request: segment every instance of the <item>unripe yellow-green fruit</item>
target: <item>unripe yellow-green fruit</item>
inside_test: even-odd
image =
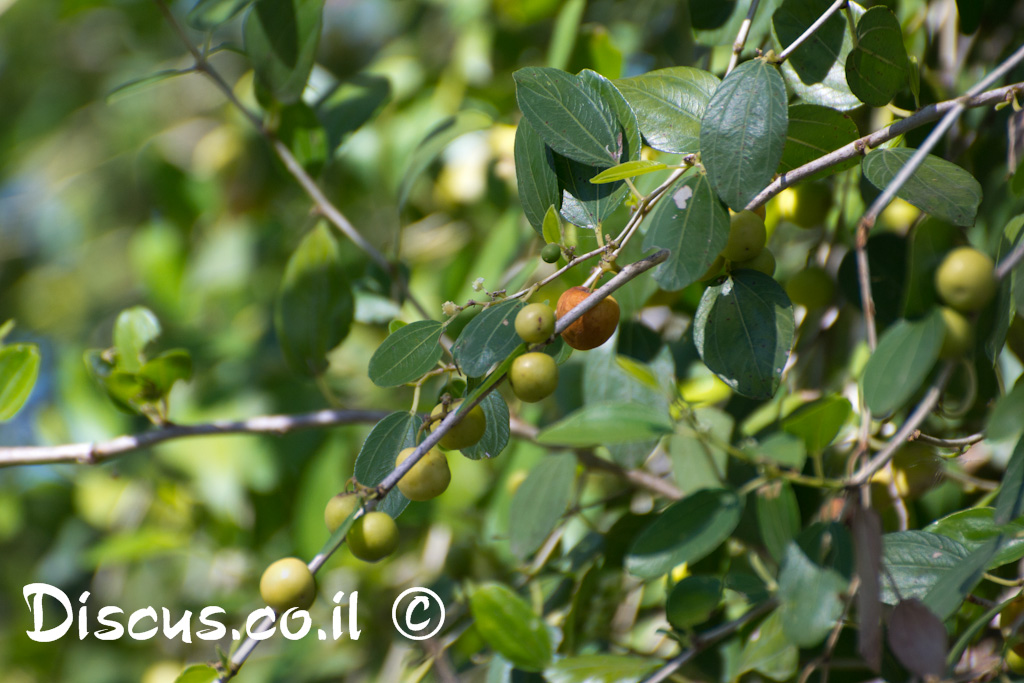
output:
[[[601,345],[611,337],[618,325],[620,314],[619,305],[613,297],[608,296],[562,331],[561,336],[570,347],[577,350],[590,350]],[[557,303],[557,317],[561,318],[591,294],[593,290],[578,286],[563,292]]]
[[[935,287],[940,297],[945,303],[961,312],[971,312],[979,310],[991,300],[998,288],[994,273],[994,263],[988,255],[970,247],[959,247],[949,252],[940,265],[935,274]]]
[[[260,594],[265,603],[280,614],[292,608],[307,610],[312,604],[316,595],[316,585],[313,575],[302,560],[292,557],[281,559],[271,564],[264,572],[260,581]]]
[[[451,450],[458,450],[475,445],[483,436],[486,430],[486,417],[481,406],[477,405],[444,435],[439,442],[442,447]],[[438,428],[444,414],[444,404],[438,404],[431,412],[431,432]],[[458,399],[449,406],[448,413],[455,412],[462,403],[462,399]]]
[[[732,262],[732,270],[745,269],[756,270],[769,276],[773,276],[776,268],[776,261],[771,251],[767,248],[763,248],[753,258],[743,261]]]
[[[821,225],[825,220],[832,205],[833,199],[832,192],[827,184],[818,182],[805,182],[794,187],[792,197],[782,214],[785,219],[800,227],[808,229]]]
[[[331,498],[325,507],[324,515],[327,528],[332,533],[338,529],[361,504],[361,497],[353,493],[339,493]]]
[[[451,474],[446,456],[438,448],[432,448],[398,481],[398,487],[402,494],[412,501],[425,501],[430,500],[438,496],[446,490],[451,480]],[[399,454],[394,465],[399,466],[414,452],[416,448],[405,448]]]
[[[971,323],[960,313],[952,308],[943,306],[940,310],[944,325],[944,335],[939,358],[948,359],[959,358],[968,352],[974,346],[974,332]]]
[[[558,369],[554,358],[544,353],[538,352],[532,352],[521,355],[514,360],[508,374],[510,384],[514,394],[521,400],[530,403],[540,401],[554,392],[558,383]]]
[[[791,276],[785,287],[788,296],[793,303],[804,306],[811,310],[827,306],[833,299],[835,292],[835,286],[833,280],[825,270],[816,266],[811,266]]]
[[[732,216],[730,222],[730,234],[726,245],[720,254],[728,261],[743,261],[751,259],[755,256],[764,248],[767,236],[764,221],[757,215],[750,211],[744,210]]]
[[[348,534],[346,540],[352,554],[359,559],[370,562],[375,562],[391,554],[398,546],[398,529],[394,520],[384,512],[372,511],[357,519]]]
[[[999,625],[1006,636],[1016,624],[1018,634],[1024,633],[1024,624],[1017,625],[1024,611],[1024,595],[1020,595],[1004,607],[999,614]],[[1024,640],[1016,643],[1007,654],[1007,662],[1015,672],[1020,673],[1024,672],[1024,660],[1020,659],[1024,656]],[[1020,668],[1013,668],[1015,666]]]
[[[555,312],[551,307],[541,303],[534,303],[526,306],[517,314],[514,325],[517,333],[524,342],[531,344],[543,342],[553,335],[555,324]]]
[[[725,265],[725,259],[723,256],[719,255],[704,274],[699,279],[700,282],[706,281],[718,276],[723,272]]]

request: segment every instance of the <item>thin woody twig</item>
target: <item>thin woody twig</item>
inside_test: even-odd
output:
[[[836,0],[827,10],[792,43],[783,50],[778,56],[778,61],[781,62],[788,58],[795,50],[807,40],[838,11],[844,8],[847,4],[849,0]]]
[[[732,55],[726,71],[727,76],[736,66],[749,34],[753,19],[757,10],[760,0],[752,0],[747,15],[742,23],[732,48]]]

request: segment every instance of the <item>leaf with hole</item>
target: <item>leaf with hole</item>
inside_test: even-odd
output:
[[[643,249],[664,248],[671,250],[668,259],[657,267],[653,276],[663,290],[674,291],[682,289],[703,277],[728,242],[730,226],[728,214],[716,196],[706,174],[693,172],[682,177],[666,190],[665,194],[645,220],[649,227],[643,243]]]

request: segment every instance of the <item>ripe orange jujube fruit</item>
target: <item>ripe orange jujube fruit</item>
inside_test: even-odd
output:
[[[618,325],[620,314],[619,305],[613,297],[609,296],[566,328],[561,334],[565,342],[571,347],[577,350],[590,350],[601,345],[611,337]],[[561,318],[592,293],[592,289],[577,286],[563,292],[557,303],[557,317]]]

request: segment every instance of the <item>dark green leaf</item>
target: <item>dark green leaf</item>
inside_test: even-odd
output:
[[[186,21],[192,27],[201,31],[207,31],[212,30],[231,18],[241,10],[252,2],[252,0],[199,0],[188,14]]]
[[[508,407],[504,400],[498,392],[492,392],[486,396],[480,404],[486,419],[486,429],[482,438],[475,445],[459,450],[463,455],[471,460],[475,460],[498,457],[507,445],[510,435],[510,419]]]
[[[404,207],[415,182],[420,176],[435,160],[449,144],[462,135],[489,127],[494,123],[489,115],[476,110],[465,110],[445,119],[433,127],[412,153],[398,190],[398,204],[400,209]]]
[[[586,405],[559,421],[543,429],[536,438],[539,444],[576,447],[626,443],[656,438],[672,432],[672,423],[667,413],[652,412],[649,407],[632,403],[599,403]]]
[[[982,196],[982,188],[972,175],[957,165],[929,154],[922,164],[899,190],[897,196],[939,219],[961,226],[973,225]],[[862,161],[863,173],[871,183],[880,189],[884,189],[909,160],[916,150],[907,148],[873,149]]]
[[[187,667],[175,680],[174,683],[212,683],[218,679],[219,673],[216,668],[204,664],[202,665],[198,664]]]
[[[699,575],[691,575],[683,578],[673,587],[666,601],[666,614],[670,624],[677,630],[685,630],[701,624],[708,620],[722,602],[723,586],[721,579],[715,576]]]
[[[997,554],[1003,538],[998,536],[986,542],[974,550],[962,561],[940,575],[921,601],[943,621],[952,616],[981,580],[986,569],[990,565]]]
[[[186,349],[174,349],[164,352],[143,365],[138,374],[140,379],[152,385],[154,391],[160,396],[165,396],[177,381],[188,381],[192,375],[192,358]]]
[[[993,520],[998,525],[1006,524],[1021,517],[1024,513],[1024,436],[1018,442],[1012,454],[1004,472],[998,494],[995,501],[995,508]]]
[[[332,91],[318,101],[314,109],[317,117],[327,134],[328,153],[333,153],[345,138],[370,120],[389,99],[391,94],[390,83],[386,77],[369,74],[359,74],[350,79],[338,84]]]
[[[631,655],[591,654],[564,658],[559,660],[544,670],[544,679],[550,683],[638,683],[664,663],[660,660]]]
[[[547,145],[560,154],[586,165],[605,168],[619,163],[624,155],[625,142],[618,118],[610,105],[592,83],[557,69],[545,67],[527,67],[514,72],[517,100],[523,114]]]
[[[547,147],[528,120],[524,118],[519,122],[516,131],[514,154],[518,192],[525,216],[535,230],[541,233],[547,213],[551,207],[560,211],[562,194],[554,168],[554,160],[551,149]]]
[[[10,420],[21,408],[27,400],[36,382],[41,358],[37,347],[33,344],[15,344],[0,347],[0,422]]]
[[[840,596],[849,583],[835,570],[820,566],[807,556],[796,543],[790,543],[786,549],[779,576],[779,608],[783,629],[789,642],[801,647],[813,647],[820,643],[831,630],[843,611],[843,603]]]
[[[115,323],[113,337],[115,347],[117,351],[117,366],[121,369],[133,373],[139,369],[144,361],[144,349],[161,334],[161,327],[155,315],[147,308],[140,306],[136,306],[125,310],[120,313]]]
[[[1024,520],[1019,518],[1003,525],[997,525],[993,518],[995,509],[988,507],[981,507],[958,511],[933,522],[926,527],[925,531],[940,534],[959,542],[968,552],[972,552],[999,535],[1005,534],[1005,540],[987,568],[992,569],[1024,558]]]
[[[563,453],[547,456],[534,466],[513,497],[509,512],[510,525],[509,529],[510,549],[523,562],[540,546],[557,525],[570,501],[576,468],[575,456]]]
[[[418,417],[408,412],[397,412],[389,415],[376,424],[368,435],[357,456],[354,467],[354,476],[359,483],[365,486],[375,486],[384,480],[395,468],[395,463],[398,454],[402,449],[415,446],[416,433],[421,421]],[[395,486],[376,508],[396,519],[410,502]]]
[[[891,533],[883,536],[882,602],[893,606],[901,599],[924,597],[944,574],[962,564],[969,554],[968,550],[958,542],[941,535],[916,530]]]
[[[642,246],[645,250],[657,247],[670,249],[670,257],[655,270],[654,277],[662,289],[673,291],[681,289],[702,278],[725,246],[729,235],[729,219],[728,214],[715,195],[706,175],[702,173],[690,173],[675,182],[645,220],[649,227]]]
[[[790,643],[784,632],[781,610],[776,610],[763,621],[751,635],[741,651],[737,665],[736,674],[738,676],[746,672],[756,672],[776,681],[787,681],[796,674],[799,658],[799,652],[796,646]]]
[[[866,248],[871,279],[870,283],[876,318],[880,331],[888,326],[900,317],[903,306],[903,293],[907,274],[906,242],[900,235],[890,232],[882,232],[869,238]],[[838,274],[839,288],[848,301],[858,308],[862,310],[856,260],[856,251],[850,249],[841,262]]]
[[[928,217],[914,228],[910,240],[910,256],[907,271],[907,287],[904,316],[909,317],[918,317],[924,315],[937,301],[934,283],[935,270],[949,251],[958,244],[960,237],[960,230],[950,224]]]
[[[780,480],[759,489],[757,493],[756,508],[758,523],[764,543],[775,560],[781,563],[786,553],[787,546],[799,532],[801,527],[800,513],[796,496],[789,482]]]
[[[749,12],[751,0],[723,0],[715,2],[689,2],[689,10],[694,39],[699,45],[710,46],[732,46],[739,30]],[[747,41],[748,51],[752,45],[761,45],[769,28],[769,19],[781,0],[762,0],[757,6]]]
[[[888,329],[880,338],[878,346],[865,367],[862,382],[865,402],[875,415],[886,415],[904,405],[921,387],[938,357],[945,330],[939,310],[934,310],[926,317],[916,321],[901,320]]]
[[[770,182],[780,162],[786,138],[788,119],[787,99],[784,82],[776,67],[760,58],[739,64],[719,85],[708,105],[701,123],[700,136],[701,158],[712,186],[725,203],[736,212],[742,210],[751,199]]]
[[[504,585],[493,583],[487,583],[476,588],[470,598],[470,609],[479,635],[498,653],[518,668],[527,671],[541,671],[550,663],[552,656],[552,644],[544,621],[534,613],[529,604]]]
[[[477,315],[466,327],[452,346],[452,352],[456,362],[464,373],[469,377],[481,377],[495,364],[502,361],[521,344],[522,340],[515,331],[514,323],[516,315],[526,304],[519,299],[509,302],[505,302],[490,306]]]
[[[872,106],[881,107],[887,105],[907,81],[909,62],[899,22],[890,10],[882,5],[870,9],[858,20],[856,30],[858,39],[854,48],[849,54],[846,61],[846,77],[851,90],[860,100]]]
[[[857,125],[849,115],[831,108],[812,104],[796,104],[789,107],[787,137],[779,169],[783,173],[803,165],[852,142],[860,136]],[[818,179],[857,166],[856,157],[809,176],[809,180]]]
[[[345,267],[340,257],[337,243],[325,224],[321,223],[304,237],[289,259],[276,302],[274,323],[279,342],[289,366],[294,373],[312,377],[325,373],[328,366],[327,353],[347,337],[353,319],[355,304]]]
[[[1000,281],[997,293],[992,302],[982,311],[978,323],[986,357],[995,365],[1005,343],[1008,331],[1016,309],[1013,288],[1024,289],[1020,283],[1024,278],[1024,270],[1019,265]],[[1004,226],[995,258],[997,263],[1009,255],[1024,238],[1024,215],[1017,215]]]
[[[597,229],[603,222],[621,203],[629,193],[629,189],[623,180],[604,184],[593,184],[589,180],[600,172],[603,168],[585,165],[557,154],[553,154],[554,169],[562,192],[560,215],[567,221],[575,225],[593,230]]]
[[[803,438],[808,453],[819,453],[833,441],[852,413],[852,407],[848,399],[840,396],[828,396],[802,406],[784,419],[781,425],[785,431]]]
[[[766,399],[774,395],[793,342],[795,325],[792,305],[781,286],[771,277],[753,270],[745,269],[734,272],[727,280],[705,290],[694,321],[694,343],[705,365],[736,392],[749,398]]]
[[[985,430],[986,437],[992,441],[1017,440],[1024,434],[1024,422],[1019,417],[1024,414],[1024,379],[1019,379],[1011,391],[997,400],[989,415]]]
[[[839,13],[830,18],[824,27],[794,51],[790,59],[783,63],[781,70],[789,88],[804,102],[843,111],[858,107],[862,104],[850,90],[846,80],[845,66],[848,55],[853,48],[854,38],[843,16]],[[831,4],[831,0],[785,0],[773,16],[773,30],[779,51],[788,46],[818,19]],[[864,14],[864,8],[850,1],[850,8],[855,19]]]
[[[376,385],[384,387],[398,386],[416,380],[433,367],[441,357],[442,351],[439,340],[444,328],[441,323],[431,320],[424,320],[411,323],[400,328],[387,337],[370,359],[369,368],[369,377]]]
[[[246,52],[254,69],[257,79],[276,99],[285,104],[295,103],[301,97],[312,69],[321,32],[323,0],[257,0],[245,19],[243,34]]]
[[[626,558],[626,568],[631,574],[643,578],[654,578],[664,574],[683,562],[693,563],[708,555],[729,537],[739,522],[744,502],[734,492],[722,489],[706,489],[697,492],[664,510],[639,536],[632,545]]]
[[[699,150],[700,123],[708,103],[720,81],[716,76],[705,71],[689,67],[670,67],[615,81],[616,86],[635,111],[644,138],[651,147],[662,151],[676,153],[691,153]]]

